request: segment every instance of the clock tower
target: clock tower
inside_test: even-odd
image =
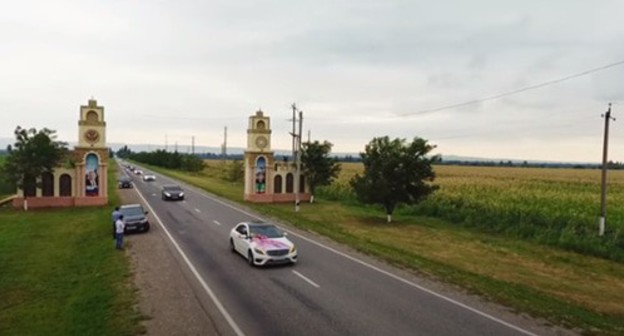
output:
[[[104,120],[104,108],[97,105],[97,101],[94,99],[90,99],[87,106],[84,105],[80,107],[80,115],[78,131],[79,131],[79,136],[78,147],[87,148],[106,148],[106,133],[105,135],[106,123]]]
[[[271,153],[270,138],[271,134],[270,123],[270,118],[264,115],[263,111],[259,110],[255,115],[250,116],[248,129],[247,131],[248,135],[247,150],[251,152],[267,153]]]
[[[93,98],[89,100],[87,105],[80,106],[80,114],[78,124],[78,145],[74,147],[73,157],[76,167],[76,205],[88,205],[105,204],[107,201],[107,177],[108,159],[109,155],[106,140],[106,123],[104,117],[104,107],[98,105],[96,100]]]
[[[273,190],[272,183],[272,170],[274,159],[273,153],[271,149],[271,137],[270,118],[264,115],[263,111],[259,110],[255,114],[249,117],[249,123],[247,131],[247,148],[245,152],[245,199],[257,202],[271,202]]]
[[[295,183],[297,167],[293,162],[289,162],[286,156],[276,162],[271,145],[271,135],[270,118],[259,110],[253,115],[249,116],[249,122],[247,132],[247,145],[244,155],[244,200],[256,203],[272,203],[291,202],[296,200],[305,201],[310,199],[309,187],[304,175],[300,175],[299,183]]]
[[[53,167],[52,171],[46,172],[39,177],[33,177],[31,187],[23,189],[18,189],[18,196],[13,199],[13,206],[26,208],[30,206],[39,208],[46,207],[95,206],[102,206],[108,204],[108,170],[109,150],[106,143],[106,123],[104,117],[104,107],[98,105],[96,100],[91,98],[86,105],[80,105],[78,123],[78,139],[77,144],[72,150],[68,151],[67,156],[60,165]],[[40,185],[35,184],[37,178],[41,181]]]

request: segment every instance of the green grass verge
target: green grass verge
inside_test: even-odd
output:
[[[575,297],[575,287],[569,290],[558,285],[564,280],[555,276],[544,280],[552,287],[562,287],[560,295],[551,294],[535,284],[526,283],[521,280],[511,282],[503,276],[518,266],[510,263],[504,271],[484,268],[476,271],[451,258],[446,259],[426,248],[417,248],[418,238],[412,239],[406,244],[393,243],[387,236],[392,233],[402,236],[425,234],[440,237],[439,247],[448,254],[458,253],[459,259],[473,265],[488,265],[497,259],[484,260],[482,251],[471,254],[469,250],[459,248],[483,240],[493,254],[503,250],[530,266],[535,263],[542,263],[546,260],[561,259],[555,265],[561,269],[582,267],[588,275],[607,273],[608,280],[617,282],[624,273],[621,264],[607,261],[599,261],[579,255],[504,236],[488,234],[433,218],[396,215],[394,225],[384,224],[385,216],[377,208],[344,204],[320,199],[315,205],[303,205],[300,213],[294,213],[292,204],[254,204],[242,202],[242,186],[226,182],[218,178],[220,173],[215,166],[200,174],[192,174],[153,167],[149,168],[197,186],[209,192],[243,204],[266,216],[275,218],[299,228],[317,233],[400,267],[405,268],[454,284],[488,299],[505,305],[517,311],[545,319],[555,324],[582,330],[584,334],[624,335],[624,315],[621,308],[614,309],[615,313],[607,313],[591,307]],[[597,298],[592,303],[596,306],[604,302],[617,306],[616,298]],[[585,286],[589,279],[572,281],[586,282],[571,285]],[[599,266],[593,266],[594,263],[603,263]]]
[[[0,320],[0,335],[136,335],[145,331],[140,324],[142,317],[137,310],[137,293],[132,284],[132,275],[129,261],[126,255],[115,250],[110,234],[110,206],[98,207],[24,211],[11,209],[0,210]],[[109,192],[111,204],[119,204],[115,189],[114,164],[109,172]]]

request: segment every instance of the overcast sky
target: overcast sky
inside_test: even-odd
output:
[[[111,0],[91,1],[19,1],[3,3],[0,19],[0,138],[12,138],[15,126],[55,129],[63,141],[77,141],[79,109],[92,96],[105,108],[108,142],[134,144],[149,143],[188,146],[193,135],[197,146],[221,146],[224,126],[228,126],[228,146],[244,147],[248,117],[260,108],[272,118],[273,149],[290,149],[291,105],[294,101],[304,113],[304,135],[309,129],[313,140],[328,140],[334,144],[334,152],[360,152],[374,136],[423,137],[437,146],[436,154],[495,158],[600,162],[604,121],[600,118],[612,101],[614,118],[624,117],[624,64],[525,92],[456,108],[436,109],[514,91],[624,61],[624,1],[521,0],[515,1],[280,0],[166,1]],[[624,162],[624,118],[611,124],[610,159]]]

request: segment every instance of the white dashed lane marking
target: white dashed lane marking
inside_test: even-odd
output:
[[[305,281],[309,283],[311,285],[317,288],[320,288],[320,286],[308,278],[304,276],[300,273],[296,271],[293,270],[292,272],[296,275],[301,278]]]

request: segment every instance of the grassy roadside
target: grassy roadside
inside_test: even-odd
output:
[[[291,204],[283,205],[259,205],[244,203],[260,213],[282,220],[300,228],[315,232],[401,267],[452,283],[521,312],[546,319],[552,323],[582,330],[586,334],[617,335],[624,333],[624,265],[616,262],[595,258],[523,241],[479,232],[444,221],[427,217],[395,216],[396,222],[390,225],[384,223],[384,214],[376,209],[321,200],[315,205],[304,204],[300,213],[294,214]],[[151,169],[180,179],[223,197],[242,203],[242,186],[218,179],[219,172],[217,167],[210,167],[205,174],[190,174],[151,167]]]
[[[131,270],[127,256],[115,250],[110,234],[110,206],[98,207],[24,211],[9,209],[0,210],[0,329],[0,335],[135,335],[144,331],[139,323],[142,317],[136,309],[137,293],[131,285]],[[117,204],[115,165],[111,163],[109,173],[109,192],[111,204]]]

